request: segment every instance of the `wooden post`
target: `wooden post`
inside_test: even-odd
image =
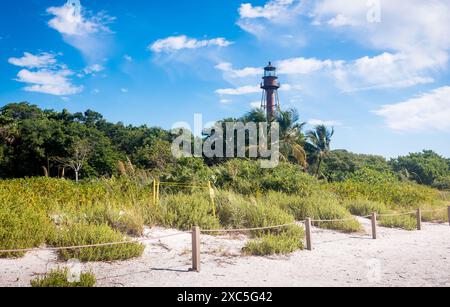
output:
[[[305,222],[306,241],[306,246],[307,250],[312,251],[312,244],[311,229],[312,225],[311,220],[311,218],[307,218]]]
[[[200,228],[198,227],[193,227],[192,232],[192,267],[191,271],[196,272],[200,272]]]
[[[154,179],[153,182],[153,203],[156,207],[156,179]]]
[[[374,212],[372,214],[372,236],[375,241],[377,238],[377,214],[378,213]]]
[[[419,209],[417,209],[417,230],[422,230],[422,211],[419,207]]]
[[[450,205],[448,208],[448,219],[450,225]]]
[[[156,188],[156,204],[159,205],[160,201],[160,183],[158,180]]]

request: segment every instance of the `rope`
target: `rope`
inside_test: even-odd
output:
[[[154,241],[166,238],[187,234],[191,234],[191,232],[180,232],[175,234],[157,237],[155,238],[146,238],[130,240],[122,241],[118,242],[104,243],[84,245],[65,247],[54,247],[36,248],[20,249],[4,250],[0,250],[0,253],[23,253],[35,251],[58,251],[67,250],[82,249],[100,247],[112,246],[130,244],[137,243],[141,243],[150,241]]]
[[[239,229],[229,229],[213,230],[215,229],[209,230],[201,230],[202,233],[219,233],[223,232],[227,233],[236,232],[244,232],[262,230],[266,230],[282,228],[288,227],[293,225],[297,225],[297,222],[287,224],[274,226],[260,227],[253,228]]]

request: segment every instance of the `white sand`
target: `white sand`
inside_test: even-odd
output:
[[[142,258],[124,262],[84,264],[84,269],[93,270],[97,277],[99,286],[193,286],[197,287],[226,286],[393,286],[450,286],[450,226],[446,224],[423,224],[423,231],[410,232],[383,228],[379,228],[379,240],[372,240],[368,234],[370,230],[370,220],[360,219],[366,228],[367,234],[350,235],[331,231],[315,229],[313,233],[314,251],[298,251],[290,256],[262,257],[242,257],[239,250],[244,246],[246,240],[245,236],[219,237],[202,236],[202,273],[187,272],[191,265],[190,244],[190,235],[177,236],[163,239],[158,242],[149,243]],[[37,251],[27,254],[23,259],[9,260],[0,260],[0,286],[28,286],[30,279],[51,269],[65,264],[57,261],[54,252]],[[175,233],[177,231],[158,229],[147,230],[146,237],[154,237]]]

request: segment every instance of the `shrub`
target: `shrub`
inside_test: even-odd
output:
[[[228,189],[244,195],[254,195],[266,191],[278,191],[288,193],[293,193],[305,196],[309,195],[314,191],[320,189],[319,181],[315,178],[305,173],[300,166],[289,163],[280,163],[275,169],[262,169],[259,161],[253,161],[235,159],[215,168],[216,185],[221,188],[226,190]]]
[[[137,237],[142,235],[144,230],[144,219],[141,214],[136,211],[132,210],[123,210],[119,211],[110,211],[108,215],[108,223],[112,228],[117,230],[124,234]]]
[[[92,225],[79,223],[64,227],[59,230],[52,245],[58,247],[62,247],[86,245],[127,241],[127,238],[119,232],[112,229],[106,225]],[[104,261],[125,260],[141,256],[145,247],[141,244],[129,242],[131,243],[108,246],[67,250],[60,250],[60,256],[63,260],[76,259],[86,262],[89,261]]]
[[[416,184],[398,182],[386,183],[374,183],[376,184],[352,181],[347,181],[343,182],[323,185],[324,190],[333,191],[342,201],[351,200],[365,199],[386,204],[388,207],[417,208],[420,204],[427,203],[431,203],[435,201],[439,198],[439,192],[436,190]]]
[[[293,194],[304,197],[308,197],[320,189],[319,181],[314,177],[304,172],[300,166],[289,163],[281,163],[280,165],[272,170],[265,170],[264,176],[261,183],[263,191],[275,191],[284,192],[289,194]]]
[[[417,221],[415,217],[410,216],[406,215],[408,216],[388,216],[380,217],[379,222],[380,225],[384,227],[391,228],[398,228],[410,231],[418,229],[417,228]]]
[[[421,206],[422,211],[423,209],[422,218],[425,223],[426,222],[448,222],[448,211],[447,206],[442,206],[438,204],[439,205],[425,205]]]
[[[213,215],[213,208],[208,193],[180,194],[182,193],[174,195],[167,195],[160,203],[161,208],[162,222],[164,226],[176,228],[182,230],[190,230],[194,226],[198,226],[204,229],[216,229],[220,228],[219,219]]]
[[[261,202],[258,203],[255,199],[245,199],[241,196],[236,195],[230,192],[220,192],[217,199],[218,210],[219,218],[223,226],[231,228],[254,228],[265,227],[289,224],[294,222],[294,217],[276,206]],[[252,234],[257,235],[268,232],[256,231]],[[279,230],[272,230],[271,233],[275,233]]]
[[[382,214],[387,212],[388,211],[385,205],[381,203],[368,200],[350,200],[345,203],[346,208],[354,215],[361,216],[368,216],[375,212],[379,214]]]
[[[323,222],[315,223],[315,225],[321,228],[340,230],[346,232],[357,232],[361,230],[361,224],[341,205],[339,203],[333,195],[324,191],[325,192],[317,192],[308,197],[302,197],[273,192],[268,194],[264,199],[264,202],[274,204],[291,214],[298,220],[304,220],[308,217],[317,220],[325,220],[348,219],[350,220],[335,222]]]
[[[96,277],[91,273],[81,273],[79,282],[68,282],[68,270],[57,269],[52,271],[45,276],[32,280],[30,283],[33,288],[71,288],[78,287],[85,288],[94,287],[96,284]]]
[[[0,249],[10,250],[11,249],[25,249],[38,247],[44,243],[54,230],[49,218],[42,210],[28,206],[16,198],[12,203],[4,203],[0,204]],[[22,257],[25,253],[0,253],[0,258],[11,258]]]
[[[284,230],[283,230],[277,234],[271,233],[267,233],[262,235],[256,239],[249,241],[243,249],[243,252],[248,255],[263,256],[267,255],[282,254],[289,254],[295,251],[303,248],[304,230],[300,227],[296,226],[292,226]]]
[[[450,175],[446,175],[448,176],[442,176],[436,179],[433,184],[433,187],[444,191],[450,191]]]

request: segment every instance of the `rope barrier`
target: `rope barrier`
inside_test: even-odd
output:
[[[175,234],[162,236],[154,238],[143,238],[131,240],[122,241],[118,242],[103,243],[84,245],[65,247],[52,247],[36,248],[20,249],[4,250],[0,250],[0,253],[22,253],[36,251],[59,251],[66,250],[83,249],[99,247],[103,247],[121,245],[146,242],[160,240],[166,238],[187,234],[191,234],[191,232],[180,232]]]
[[[56,247],[36,248],[20,249],[4,250],[0,250],[0,254],[3,253],[18,253],[36,251],[54,251],[69,250],[111,246],[138,243],[148,242],[181,235],[191,234],[190,230],[185,232],[179,232],[175,234],[157,237],[155,238],[143,238],[118,242],[104,243],[85,245],[65,247]],[[306,222],[304,221],[299,221],[286,224],[273,226],[238,229],[219,229],[201,230],[201,233],[223,233],[244,232],[275,229],[283,228],[295,225],[298,225],[299,222]],[[339,222],[352,220],[355,218],[347,218],[345,219],[315,220],[311,220],[311,222]],[[389,214],[381,214],[377,216],[383,217],[402,216],[414,214],[417,212],[407,212],[409,213]],[[440,209],[423,211],[424,212],[437,212],[447,210],[447,208]],[[368,218],[372,216],[365,216],[361,218]]]

